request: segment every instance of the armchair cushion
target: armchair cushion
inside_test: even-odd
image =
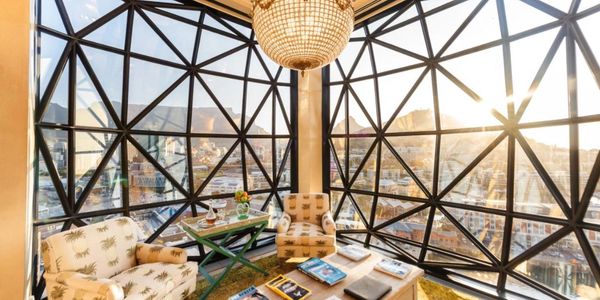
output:
[[[335,236],[331,235],[326,235],[320,226],[315,225],[311,223],[299,222],[295,222],[290,225],[288,232],[284,233],[278,233],[276,237],[276,244],[279,246],[333,246],[335,243]]]
[[[154,299],[162,299],[176,287],[181,285],[191,280],[196,280],[198,265],[193,262],[188,262],[183,264],[159,263],[150,263],[137,266],[123,272],[111,278],[121,286],[125,295],[126,299],[144,299],[154,297]],[[188,291],[187,294],[192,291]]]
[[[319,193],[315,193],[313,194],[289,194],[285,196],[283,204],[284,206],[284,211],[289,214],[291,218],[291,222],[306,222],[321,226],[321,217],[329,210],[329,198],[327,194]]]
[[[61,290],[71,289],[78,290],[80,294],[83,292],[90,294],[97,294],[107,299],[123,299],[124,295],[123,290],[116,281],[109,279],[101,278],[76,272],[66,271],[65,272],[53,273],[46,273],[45,279],[53,284],[55,293],[60,293]]]
[[[138,265],[143,264],[155,263],[158,262],[176,264],[184,264],[187,260],[187,254],[183,249],[174,247],[170,247],[153,244],[137,243],[136,248],[136,252],[135,254]]]
[[[321,222],[322,227],[325,234],[330,235],[335,235],[336,233],[336,225],[330,210],[323,215]]]
[[[289,214],[285,212],[283,212],[283,213],[277,224],[276,230],[277,228],[277,233],[286,233],[288,230],[290,226],[291,222],[291,218]]]

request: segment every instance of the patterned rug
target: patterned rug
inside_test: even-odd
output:
[[[259,286],[279,274],[284,274],[294,270],[294,265],[290,264],[286,264],[280,268],[276,255],[272,255],[259,259],[255,263],[264,269],[270,274],[263,276],[248,268],[242,267],[238,267],[234,268],[215,290],[208,297],[209,300],[219,300],[228,299],[228,297],[246,288],[251,285]],[[478,298],[469,296],[447,287],[426,279],[420,279],[418,283],[418,300],[473,300]],[[197,284],[197,288],[195,294],[188,299],[196,299],[208,285],[207,280],[200,280]]]

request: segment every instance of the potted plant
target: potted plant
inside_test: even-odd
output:
[[[247,219],[250,208],[249,203],[252,199],[250,195],[245,191],[236,191],[235,196],[235,200],[238,204],[237,205],[236,211],[238,215],[238,219]]]

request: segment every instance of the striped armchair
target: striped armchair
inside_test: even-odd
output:
[[[284,210],[283,214],[278,223],[276,236],[277,254],[278,258],[301,257],[322,257],[335,252],[336,238],[336,226],[329,208],[329,198],[327,194],[318,193],[320,194],[288,194],[283,200]]]
[[[106,300],[127,299],[183,299],[190,295],[195,289],[198,267],[195,262],[187,262],[187,255],[183,249],[142,243],[137,243],[139,228],[131,218],[122,217],[55,234],[42,241],[41,248],[45,271],[44,275],[49,300],[68,299],[102,299]]]

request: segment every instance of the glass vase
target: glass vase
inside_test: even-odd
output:
[[[238,217],[239,220],[247,219],[248,217],[249,212],[250,208],[249,204],[245,202],[237,204],[236,210]]]

